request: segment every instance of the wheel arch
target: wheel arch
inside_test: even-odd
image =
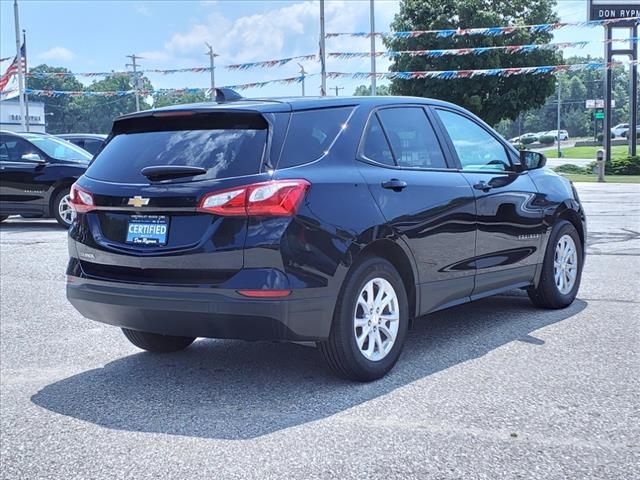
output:
[[[60,191],[66,188],[70,188],[77,179],[71,178],[66,178],[57,182],[49,189],[48,194],[48,198],[46,199],[45,206],[46,207],[45,216],[50,217],[54,216],[54,207],[53,203],[56,197]]]
[[[571,223],[576,229],[579,235],[583,252],[586,247],[586,234],[583,222],[583,219],[579,212],[573,208],[567,207],[557,213],[556,218],[556,222],[559,220],[565,220]]]
[[[418,279],[416,266],[413,256],[406,246],[400,241],[394,241],[387,238],[375,240],[362,248],[355,258],[352,267],[367,257],[374,256],[385,259],[394,266],[400,275],[406,290],[410,313],[410,327],[419,310],[419,290],[417,287]]]

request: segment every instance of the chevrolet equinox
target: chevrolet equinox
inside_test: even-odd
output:
[[[572,304],[580,284],[586,232],[585,216],[576,191],[569,181],[546,168],[543,154],[517,150],[480,119],[458,106],[431,99],[403,97],[244,99],[232,91],[218,90],[217,102],[169,107],[125,115],[115,120],[106,144],[71,190],[71,204],[77,213],[69,231],[68,300],[87,318],[120,327],[135,346],[153,352],[174,352],[187,348],[197,337],[315,342],[330,367],[338,375],[362,382],[384,376],[398,360],[410,323],[419,316],[513,289],[525,289],[535,306],[556,309]]]

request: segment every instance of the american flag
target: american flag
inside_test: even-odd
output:
[[[24,41],[20,50],[20,62],[16,56],[5,72],[0,78],[0,93],[6,93],[5,89],[14,75],[18,73],[19,63],[22,69],[26,74],[26,46]]]

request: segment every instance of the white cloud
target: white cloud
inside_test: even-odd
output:
[[[211,43],[217,53],[233,62],[242,62],[269,59],[292,55],[314,53],[318,50],[319,30],[319,2],[315,0],[307,0],[257,14],[246,15],[230,20],[215,12],[211,13],[204,21],[195,23],[186,31],[173,34],[165,44],[165,49],[174,54],[188,54],[198,52],[204,47],[205,42]],[[345,31],[353,30],[356,19],[368,19],[369,3],[361,1],[337,0],[325,2],[326,32]],[[398,0],[389,0],[376,3],[376,18],[381,29],[387,30],[390,22],[398,8]],[[353,48],[357,42],[352,39],[339,39],[331,39],[331,48],[338,48],[342,45],[349,45]],[[367,42],[361,42],[366,49]]]
[[[75,58],[75,54],[67,48],[59,46],[55,46],[46,51],[39,53],[37,56],[42,59],[49,60],[71,60]]]

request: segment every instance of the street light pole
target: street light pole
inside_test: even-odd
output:
[[[560,143],[561,141],[560,129],[561,123],[561,78],[558,74],[557,81],[558,92],[557,105],[557,155],[560,159],[562,154],[561,151],[561,147]]]
[[[211,101],[215,101],[216,94],[215,91],[215,56],[219,56],[213,52],[212,46],[208,43],[206,43],[208,50],[207,54],[210,59],[210,90],[211,88],[210,96]]]
[[[326,67],[325,35],[325,19],[324,0],[320,0],[320,44],[319,48],[321,67],[321,96],[326,96],[327,87],[326,82],[327,78]]]
[[[302,79],[301,83],[302,89],[302,95],[304,98],[305,94],[305,80],[307,72],[305,71],[304,66],[300,63],[297,64],[300,66],[300,74]]]
[[[377,94],[376,81],[376,64],[375,49],[376,45],[375,30],[375,21],[374,4],[374,0],[370,0],[370,30],[371,60],[371,95],[374,96]]]

